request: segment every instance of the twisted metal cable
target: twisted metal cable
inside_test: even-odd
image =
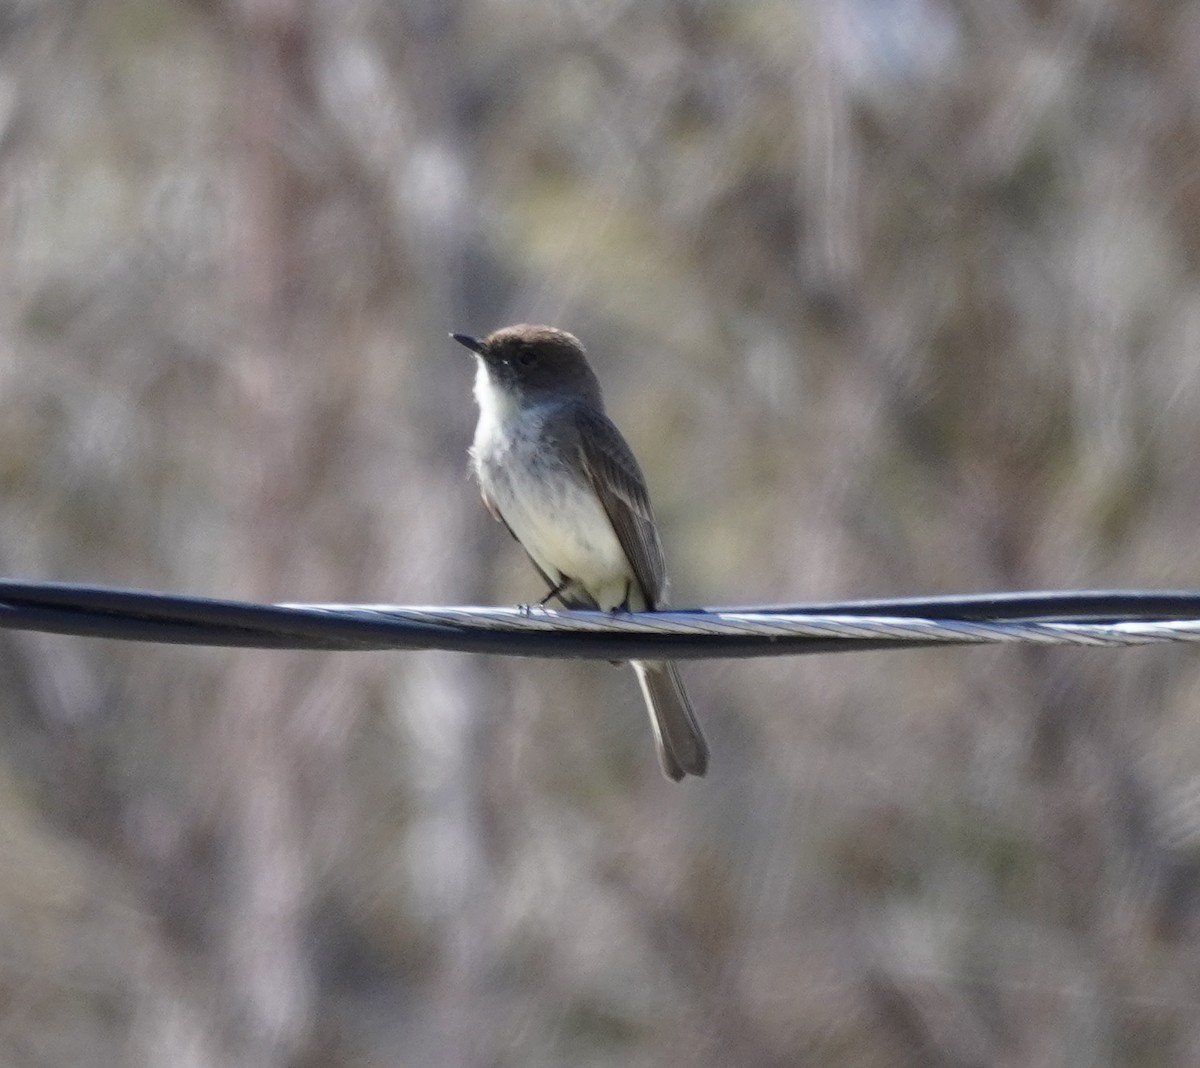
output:
[[[0,627],[115,639],[215,646],[339,650],[439,649],[523,656],[602,659],[661,658],[691,659],[745,657],[1008,642],[1103,647],[1200,640],[1200,593],[1164,591],[1068,591],[817,603],[783,607],[679,610],[616,614],[523,607],[507,608],[313,604],[263,604],[106,587],[0,580]]]
[[[534,607],[498,608],[470,607],[415,607],[311,604],[280,606],[330,614],[331,618],[375,619],[467,630],[475,628],[506,633],[571,633],[644,636],[733,637],[775,640],[783,638],[820,640],[833,638],[857,641],[885,641],[890,644],[975,644],[1010,642],[1098,646],[1136,645],[1167,641],[1200,641],[1200,620],[1086,622],[1070,621],[936,619],[894,615],[873,616],[815,613],[804,611],[702,609],[618,614],[576,610],[566,612]],[[766,648],[749,655],[771,655],[773,650]]]

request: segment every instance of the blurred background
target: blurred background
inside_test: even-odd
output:
[[[1157,0],[2,0],[0,21],[0,574],[254,599],[510,605],[543,592],[520,551],[485,513],[467,476],[473,366],[446,331],[482,333],[510,321],[548,321],[580,335],[651,484],[679,606],[1039,588],[1200,587],[1200,5]],[[603,664],[424,654],[293,654],[130,645],[6,632],[0,638],[0,1064],[15,1066],[361,1068],[372,1066],[1167,1066],[1200,1064],[1200,659],[1188,648],[1092,652],[1014,648],[692,663],[683,670],[714,750],[710,777],[676,786],[661,778],[633,676]]]

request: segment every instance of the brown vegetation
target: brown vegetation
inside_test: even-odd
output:
[[[479,505],[466,474],[472,367],[446,334],[531,319],[567,327],[587,343],[612,413],[644,461],[680,605],[1028,588],[1200,586],[1200,9],[1166,0],[598,1],[11,0],[0,14],[0,489],[0,573],[267,600],[509,604],[541,596],[536,577]],[[690,665],[685,674],[714,751],[709,779],[676,787],[661,779],[631,678],[601,665],[412,654],[321,655],[182,649],[9,634],[0,638],[0,1060],[13,1065],[282,1066],[455,1065],[1167,1066],[1200,1064],[1200,664],[1192,651],[939,651]]]

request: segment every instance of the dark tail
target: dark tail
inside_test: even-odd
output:
[[[708,749],[674,663],[632,661],[631,665],[635,669],[650,713],[658,754],[663,771],[670,779],[678,781],[688,774],[704,776],[708,765]]]

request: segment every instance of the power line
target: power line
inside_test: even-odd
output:
[[[669,657],[679,659],[735,658],[946,645],[1024,642],[1046,645],[1118,646],[1173,641],[1200,641],[1200,593],[1164,591],[1081,591],[981,594],[958,597],[882,599],[775,606],[616,614],[531,608],[433,607],[319,604],[266,604],[89,585],[0,580],[0,627],[130,641],[268,649],[407,650],[436,649],[518,656],[614,659]]]

